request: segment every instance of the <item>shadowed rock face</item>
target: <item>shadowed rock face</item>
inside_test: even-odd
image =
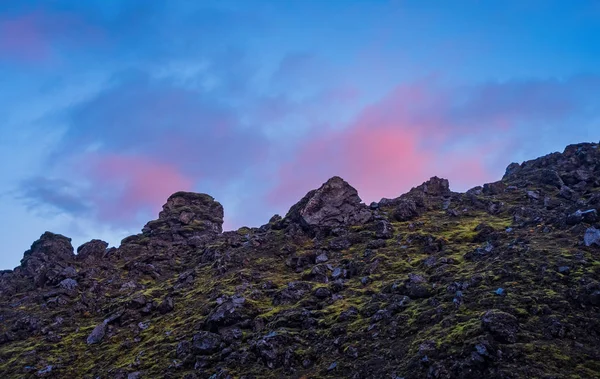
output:
[[[21,261],[21,266],[25,268],[32,267],[39,261],[43,262],[62,261],[67,261],[73,258],[74,254],[74,250],[71,244],[71,239],[61,235],[49,232],[45,232],[40,238],[40,239],[34,242],[29,250],[24,253],[24,257]]]
[[[21,261],[21,269],[24,274],[33,278],[36,285],[41,286],[47,283],[56,284],[62,280],[61,273],[69,264],[74,258],[74,250],[71,244],[71,239],[61,235],[48,232],[45,232],[39,239],[33,243],[30,249],[24,253],[24,257]]]
[[[105,254],[108,247],[108,243],[104,241],[100,240],[94,239],[78,247],[77,252],[77,260],[97,260],[102,258]]]
[[[222,228],[224,213],[222,205],[209,195],[187,192],[178,192],[170,196],[159,215],[158,220],[151,221],[143,228],[143,234],[154,237],[158,236],[176,241],[182,241],[194,237],[208,239],[222,232]]]
[[[292,207],[286,216],[289,220],[299,223],[305,228],[331,228],[354,225],[363,224],[370,220],[372,216],[371,212],[361,201],[356,190],[341,178],[336,176],[331,178],[318,189],[311,191],[299,202]]]
[[[440,379],[598,377],[600,356],[600,217],[600,151],[597,144],[580,144],[535,160],[510,165],[504,179],[461,193],[450,192],[448,180],[435,177],[397,197],[364,206],[354,187],[335,176],[293,205],[285,218],[277,216],[261,227],[222,232],[223,208],[209,195],[177,192],[168,199],[157,219],[148,223],[140,234],[125,238],[119,247],[107,249],[107,243],[95,239],[79,247],[75,257],[69,238],[46,232],[25,254],[21,267],[0,272],[0,378],[239,378],[425,378]]]
[[[559,189],[564,187],[576,190],[583,189],[588,186],[596,187],[600,186],[600,177],[598,173],[600,170],[600,145],[596,143],[582,143],[567,146],[563,153],[553,153],[521,164],[515,163],[510,164],[507,168],[503,180],[518,186],[524,186],[530,183],[540,183],[555,187]]]
[[[445,179],[434,176],[427,181],[420,185],[412,189],[408,194],[414,194],[421,193],[425,195],[434,196],[442,196],[449,195],[451,192],[449,188],[449,180]]]

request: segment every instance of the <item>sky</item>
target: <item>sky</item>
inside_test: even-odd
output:
[[[523,1],[293,0],[86,0],[0,0],[0,241],[0,270],[17,267],[24,251],[46,230],[72,237],[75,247],[95,237],[117,246],[122,238],[139,232],[147,221],[154,219],[170,194],[180,190],[209,193],[225,206],[225,230],[265,224],[274,213],[283,214],[307,192],[337,174],[354,186],[365,203],[398,196],[435,175],[447,178],[455,192],[500,179],[507,165],[565,149],[566,144],[600,140],[600,1]]]

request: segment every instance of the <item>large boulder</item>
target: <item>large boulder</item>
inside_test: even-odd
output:
[[[288,220],[298,223],[305,229],[322,228],[327,228],[331,229],[337,227],[363,224],[371,220],[372,214],[369,208],[363,204],[356,190],[340,177],[334,176],[326,182],[318,189],[310,191],[306,196],[291,208],[286,216]]]
[[[206,318],[206,325],[210,330],[215,331],[219,329],[220,327],[229,326],[241,321],[251,319],[251,310],[246,305],[246,298],[239,296],[233,296],[231,297],[225,297],[217,299],[217,305]]]
[[[62,273],[74,259],[74,251],[70,238],[57,234],[45,232],[40,238],[32,244],[31,248],[24,253],[20,268],[23,274],[28,277],[33,278],[35,286],[55,285],[67,277]]]
[[[175,242],[181,242],[192,239],[201,241],[210,240],[222,232],[222,228],[224,213],[222,205],[209,195],[189,192],[177,192],[169,197],[161,212],[159,214],[159,218],[146,224],[142,231],[144,235]]]
[[[418,186],[414,187],[408,192],[396,198],[392,199],[384,198],[377,204],[382,207],[392,207],[396,208],[392,212],[392,217],[397,221],[407,221],[416,217],[424,211],[428,209],[438,209],[442,207],[444,203],[452,194],[449,187],[449,180],[435,176]]]
[[[221,339],[220,335],[211,332],[205,331],[201,331],[193,336],[192,348],[195,353],[202,355],[206,355],[211,354],[217,352],[219,348],[221,343]]]
[[[429,180],[418,186],[413,188],[409,192],[409,194],[418,194],[416,193],[432,196],[444,196],[452,194],[449,188],[449,180],[435,176],[429,179]]]
[[[104,241],[96,239],[94,239],[85,243],[77,248],[77,259],[83,261],[91,261],[103,258],[106,253],[108,247],[108,243]]]
[[[412,219],[418,216],[419,214],[416,203],[409,199],[401,199],[398,203],[393,212],[393,218],[397,221],[407,221]]]

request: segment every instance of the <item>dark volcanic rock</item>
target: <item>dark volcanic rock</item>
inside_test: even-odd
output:
[[[451,192],[449,188],[449,182],[447,179],[441,178],[434,176],[427,181],[420,185],[412,189],[408,194],[422,193],[426,195],[433,196],[442,196],[449,195]]]
[[[88,345],[100,343],[106,334],[107,324],[106,322],[102,322],[93,329],[93,330],[87,338],[87,343]]]
[[[170,196],[159,215],[158,219],[147,223],[143,230],[143,234],[177,242],[180,242],[186,239],[198,238],[202,240],[208,240],[213,238],[222,232],[222,228],[224,213],[222,205],[216,201],[210,195],[186,192],[178,192]]]
[[[34,283],[38,286],[49,284],[55,285],[65,278],[61,273],[75,257],[71,243],[71,239],[57,234],[46,232],[37,241],[33,243],[30,249],[24,253],[24,257],[21,261],[21,267],[26,275],[33,278]]]
[[[221,303],[208,315],[206,322],[210,330],[217,330],[219,327],[232,325],[249,317],[245,306],[246,300],[244,297],[233,296],[233,297],[221,300]]]
[[[484,194],[489,195],[496,195],[500,194],[504,192],[507,186],[502,182],[501,181],[497,182],[484,184],[482,191]]]
[[[412,219],[418,216],[419,212],[417,211],[417,207],[414,201],[407,199],[402,199],[396,207],[393,212],[393,216],[396,221],[407,221]]]
[[[95,239],[85,243],[77,248],[77,260],[92,260],[99,259],[103,258],[106,253],[108,247],[108,243],[101,240]]]
[[[600,247],[600,230],[593,227],[591,227],[586,230],[584,237],[584,242],[585,246],[589,246],[596,245]]]
[[[165,314],[171,312],[174,308],[174,301],[172,297],[168,296],[159,304],[158,309],[160,313]]]
[[[330,297],[331,295],[331,291],[328,289],[324,287],[320,287],[314,292],[314,296],[320,299],[325,299]]]
[[[333,177],[323,184],[319,189],[311,191],[299,202],[292,207],[286,216],[290,221],[298,223],[307,229],[316,228],[333,228],[361,224],[368,222],[372,216],[370,208],[363,204],[356,190],[339,177]]]
[[[220,335],[210,332],[204,331],[199,333],[198,333],[193,336],[192,348],[195,353],[202,355],[211,354],[216,352],[218,350],[221,343],[221,339]]]
[[[515,343],[517,340],[517,333],[519,329],[519,324],[517,319],[513,315],[497,310],[489,310],[482,316],[482,326],[492,334],[497,339],[501,342],[510,343]]]

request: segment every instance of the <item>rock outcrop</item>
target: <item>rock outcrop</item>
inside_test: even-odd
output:
[[[104,241],[95,239],[81,245],[77,249],[77,259],[85,261],[95,261],[103,258],[107,252],[108,247],[108,243]]]
[[[340,177],[333,177],[326,182],[318,189],[310,191],[307,195],[291,208],[286,216],[288,220],[300,224],[304,229],[325,228],[331,229],[339,227],[364,224],[372,218],[372,214],[368,207],[363,204],[356,190]]]
[[[57,284],[62,280],[66,278],[70,274],[64,272],[75,257],[73,248],[71,244],[71,239],[61,235],[48,232],[46,232],[36,241],[32,245],[30,249],[24,253],[24,257],[21,261],[21,270],[24,275],[32,278],[36,286],[43,286],[46,284]]]
[[[210,239],[222,232],[222,228],[224,213],[222,205],[216,201],[210,195],[186,192],[178,192],[170,196],[159,215],[158,219],[148,223],[142,230],[143,234],[152,237],[157,237],[163,239],[169,239],[175,242],[182,242],[188,239],[192,238],[205,240]]]

